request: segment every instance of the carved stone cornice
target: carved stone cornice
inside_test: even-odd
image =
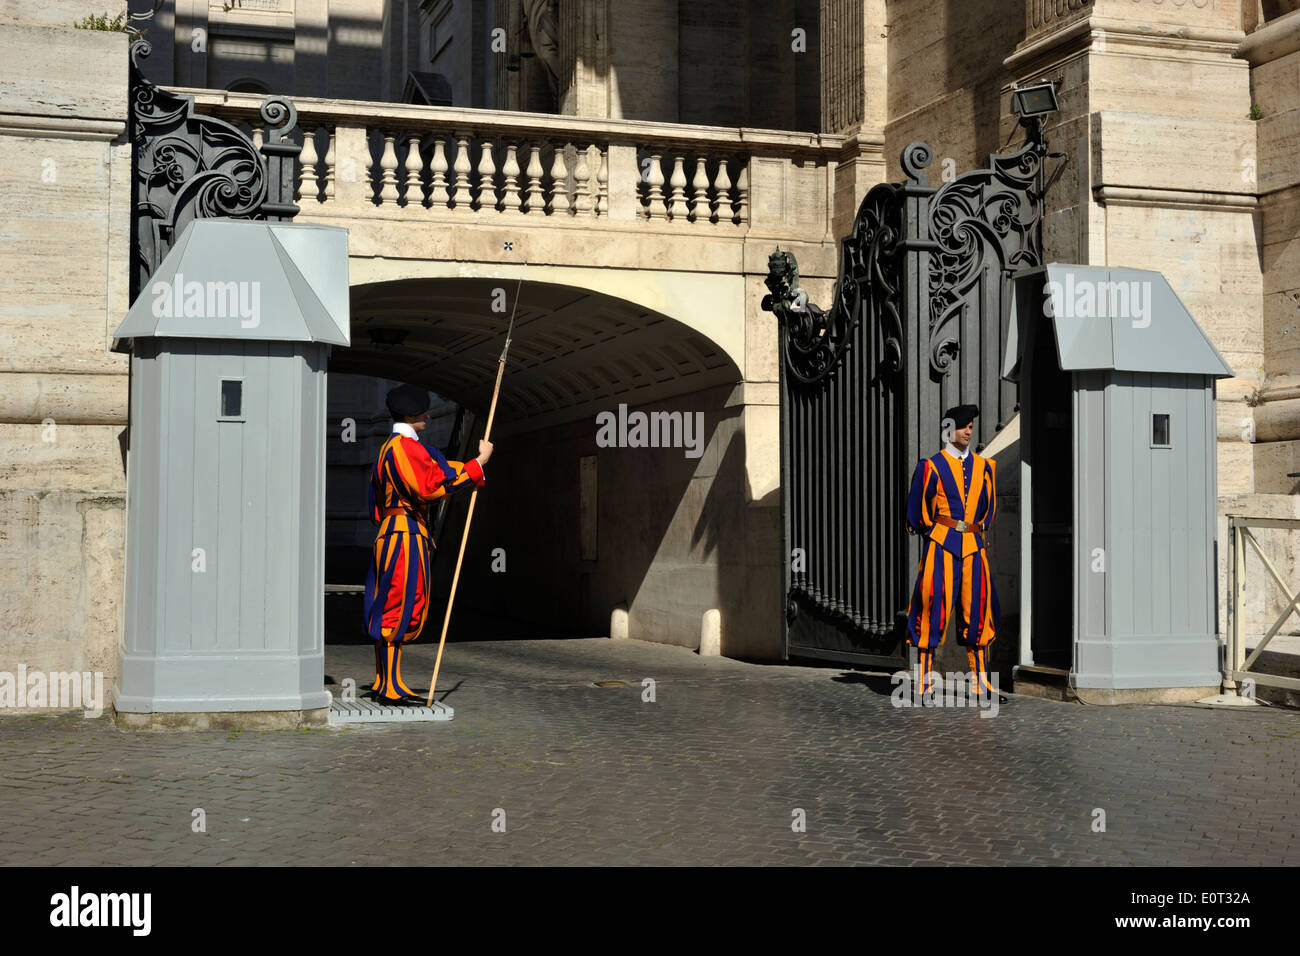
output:
[[[1094,5],[1095,0],[1026,0],[1026,35],[1031,38],[1049,31],[1059,29],[1064,25],[1087,15]]]
[[[1300,51],[1300,9],[1284,15],[1260,28],[1242,41],[1237,50],[1237,55],[1255,66],[1274,61],[1290,54]]]
[[[1095,39],[1103,39],[1112,53],[1122,46],[1126,52],[1160,54],[1172,51],[1203,54],[1216,58],[1226,58],[1235,56],[1244,36],[1242,31],[1149,22],[1140,23],[1090,14],[1064,24],[1058,29],[1041,31],[1024,42],[1003,61],[1003,66],[1014,74],[1021,75],[1031,72],[1043,62],[1057,62],[1068,56],[1092,48]]]
[[[1176,190],[1153,187],[1130,187],[1101,185],[1093,188],[1094,197],[1099,204],[1114,206],[1136,206],[1211,211],[1234,211],[1253,212],[1259,205],[1258,197],[1249,193],[1232,193]]]
[[[108,120],[77,117],[58,117],[23,114],[0,113],[0,135],[35,136],[44,139],[115,140],[123,134],[126,128],[125,121]]]

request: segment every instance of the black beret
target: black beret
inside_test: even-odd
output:
[[[978,406],[971,404],[962,404],[949,409],[943,414],[943,422],[952,421],[955,428],[963,428],[979,416]]]
[[[386,400],[387,407],[390,413],[395,420],[419,416],[430,408],[429,394],[426,390],[410,384],[403,384],[391,390],[388,394]]]

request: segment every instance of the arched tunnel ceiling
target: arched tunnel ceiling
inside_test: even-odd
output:
[[[537,427],[614,409],[621,402],[647,402],[740,381],[740,372],[728,356],[709,339],[681,323],[637,304],[575,287],[523,281],[493,434]],[[490,278],[405,279],[352,288],[351,347],[333,351],[330,370],[409,381],[467,406],[477,414],[486,415],[518,283]],[[506,312],[492,312],[495,289],[505,289]]]

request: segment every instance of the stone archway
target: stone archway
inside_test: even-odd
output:
[[[592,288],[539,279],[536,268],[527,267],[492,437],[498,445],[466,555],[452,629],[475,609],[495,614],[503,636],[607,636],[615,609],[626,607],[629,637],[696,647],[707,612],[720,611],[724,635],[735,628],[730,653],[745,653],[741,632],[752,642],[757,632],[742,610],[757,566],[777,558],[753,547],[756,521],[772,523],[776,509],[748,510],[743,406],[734,400],[743,375],[730,350],[692,326],[646,305]],[[352,347],[333,352],[330,371],[412,382],[465,406],[479,416],[474,438],[481,434],[518,279],[499,276],[410,276],[352,287]],[[616,446],[598,442],[597,415],[632,415],[660,413],[666,436],[684,439],[680,447],[638,447],[630,428]],[[435,568],[435,601],[449,585],[450,557]],[[353,410],[387,432],[382,406]],[[443,531],[453,555],[461,526],[453,517]],[[771,644],[779,641],[778,603],[773,597]],[[331,401],[331,418],[345,413]],[[491,570],[504,557],[505,572]]]

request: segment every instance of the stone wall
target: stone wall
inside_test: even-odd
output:
[[[628,412],[662,410],[704,414],[704,454],[691,459],[682,448],[598,447],[596,421],[590,418],[503,439],[476,512],[457,603],[516,622],[518,632],[566,636],[609,636],[612,613],[619,608],[627,610],[628,638],[698,647],[705,612],[720,611],[722,654],[738,658],[779,660],[779,512],[772,495],[756,502],[747,486],[746,459],[749,433],[738,391],[723,387],[629,408]],[[445,532],[439,573],[448,579],[461,532],[452,524]],[[491,570],[497,548],[504,552],[505,572]]]
[[[1003,92],[1011,77],[1003,63],[1024,37],[1024,21],[1014,5],[1002,0],[890,0],[886,8],[887,23],[875,26],[888,35],[888,120],[885,129],[885,150],[889,180],[900,180],[904,175],[897,162],[901,150],[916,139],[929,142],[936,158],[930,172],[932,183],[940,183],[947,159],[953,175],[984,165],[989,153],[997,151],[1008,139],[1001,120],[1007,99]]]
[[[105,11],[103,2],[5,3],[0,5],[0,164],[8,172],[0,185],[0,220],[5,223],[0,299],[0,576],[6,583],[0,606],[0,671],[14,672],[22,663],[33,669],[103,671],[108,684],[116,674],[121,615],[125,492],[126,358],[108,352],[108,338],[127,306],[130,150],[124,142],[128,44],[124,33],[72,29],[72,21]],[[110,16],[125,5],[108,3]]]

